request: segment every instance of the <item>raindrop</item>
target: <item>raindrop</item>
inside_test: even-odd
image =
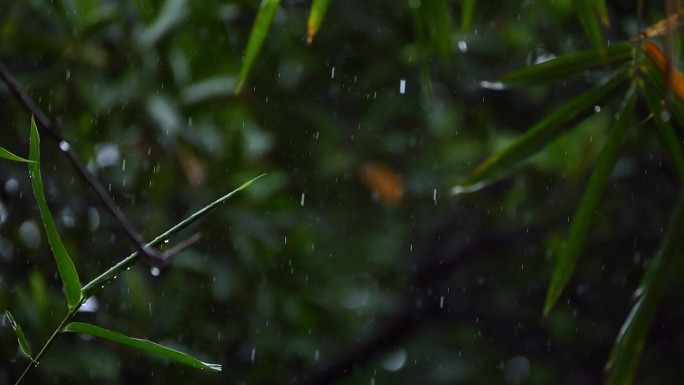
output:
[[[155,266],[150,269],[150,273],[151,275],[156,277],[160,275],[160,270],[159,268]]]
[[[93,296],[88,298],[85,302],[78,310],[78,312],[87,312],[92,313],[97,311],[99,307],[99,303],[96,297]]]
[[[300,205],[303,206],[304,206],[305,200],[305,193],[303,193],[301,194],[301,198]]]
[[[480,81],[479,84],[480,87],[485,89],[494,90],[501,90],[505,89],[505,87],[504,83],[500,82]]]
[[[114,144],[110,143],[101,143],[95,146],[96,153],[95,158],[96,163],[101,167],[105,167],[113,165],[117,163],[120,155],[118,147]]]
[[[516,356],[507,361],[504,367],[503,373],[505,382],[510,385],[520,385],[526,382],[530,374],[531,365],[529,361],[526,357],[520,356]]]
[[[400,94],[405,94],[406,81],[405,79],[401,79],[400,81],[400,85],[399,90]]]
[[[315,361],[319,361],[320,355],[320,351],[318,350],[316,350],[314,355],[314,359]]]
[[[459,49],[462,53],[466,53],[468,50],[468,49],[467,45],[465,41],[462,40],[458,42],[457,45]]]
[[[40,231],[37,225],[33,221],[29,220],[22,223],[19,229],[19,234],[22,241],[27,247],[34,249],[39,248],[41,240],[41,236]]]
[[[254,347],[251,351],[251,362],[253,363],[255,360],[256,349]]]
[[[601,107],[599,105],[595,105],[594,107],[594,111],[597,113],[599,113],[601,111]]]
[[[332,67],[331,74],[331,79],[334,79],[335,75],[335,67]]]
[[[122,164],[122,171],[125,171],[126,167],[126,159],[123,159]]]
[[[74,227],[75,223],[75,215],[72,210],[66,207],[60,212],[60,217],[61,221],[65,226],[70,228]]]
[[[439,305],[440,309],[444,307],[444,296],[442,296],[440,297],[440,301]]]
[[[67,141],[63,140],[61,142],[60,140],[59,146],[61,150],[66,152],[67,151],[70,149],[70,145]]]
[[[89,231],[93,232],[99,227],[100,223],[100,217],[98,212],[96,208],[92,207],[91,206],[88,210]]]
[[[4,187],[6,192],[11,195],[15,194],[19,189],[19,182],[14,178],[10,178],[5,182],[5,186]]]
[[[70,70],[67,70],[65,75],[65,79],[68,81],[70,80],[71,74]]]
[[[401,348],[385,356],[381,362],[381,367],[386,370],[392,372],[400,370],[404,366],[407,357],[407,353],[405,349]]]
[[[668,111],[663,110],[663,111],[660,112],[660,119],[664,122],[669,122],[670,120],[670,115]]]

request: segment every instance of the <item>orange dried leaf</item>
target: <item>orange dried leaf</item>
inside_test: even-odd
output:
[[[680,11],[676,13],[671,15],[665,19],[653,24],[644,30],[639,36],[642,38],[650,38],[657,37],[665,35],[670,32],[673,32],[680,28],[684,25],[684,10],[680,10]]]
[[[669,61],[667,57],[660,47],[650,41],[646,41],[641,44],[641,48],[654,63],[661,72],[666,80],[669,78],[669,83],[667,86],[680,100],[684,101],[684,77],[682,77],[681,73],[677,71],[671,71],[668,77],[669,67]]]
[[[368,162],[362,167],[360,175],[361,179],[372,192],[384,203],[395,205],[402,201],[404,194],[404,184],[401,177],[393,169],[386,165],[373,162]]]

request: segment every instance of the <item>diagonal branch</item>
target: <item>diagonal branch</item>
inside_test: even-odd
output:
[[[65,153],[80,175],[95,192],[99,198],[101,202],[120,224],[126,234],[133,243],[138,252],[148,260],[151,264],[157,264],[162,263],[163,259],[158,251],[147,246],[142,236],[137,232],[124,215],[114,203],[111,198],[99,182],[85,166],[71,146],[69,142],[59,133],[52,122],[40,109],[20,87],[5,64],[0,59],[0,76],[11,92],[24,110],[35,117],[38,128],[47,133],[58,143],[61,150]]]

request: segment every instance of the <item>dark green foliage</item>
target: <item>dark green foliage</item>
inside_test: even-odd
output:
[[[331,1],[312,45],[305,44],[312,2],[277,1],[259,49],[250,59],[249,76],[240,75],[260,2],[193,2],[181,0],[140,0],[112,5],[106,2],[8,2],[0,13],[0,56],[30,95],[54,121],[146,241],[257,174],[268,173],[230,203],[160,246],[165,252],[184,239],[200,239],[157,271],[143,263],[101,280],[107,287],[83,286],[97,298],[97,311],[77,313],[74,320],[201,354],[198,359],[223,364],[221,374],[150,359],[130,349],[65,333],[50,349],[28,383],[181,383],[303,383],[317,376],[342,383],[513,383],[528,370],[527,384],[625,383],[635,374],[635,383],[676,383],[682,354],[680,291],[677,240],[683,218],[675,206],[683,174],[681,101],[673,93],[668,114],[661,100],[668,91],[662,71],[629,39],[637,33],[635,10],[614,2]],[[1,160],[0,177],[0,308],[12,310],[34,352],[65,317],[63,286],[44,234],[24,164]],[[45,197],[59,234],[84,284],[136,250],[86,185],[80,181],[55,142],[43,138],[41,160]],[[1,146],[17,154],[27,154],[29,116],[19,108],[5,87],[0,86]],[[15,382],[25,365],[10,324],[0,329],[0,384]],[[496,172],[477,181],[472,174],[482,162],[509,153]],[[366,358],[341,371],[329,366],[343,361],[343,353]],[[663,18],[655,4],[647,4],[645,25]],[[398,175],[402,191],[391,200],[380,186],[393,186]],[[455,194],[474,181],[490,183],[475,192]],[[562,276],[545,305],[549,284],[553,275]],[[365,341],[375,342],[376,351],[362,351]]]

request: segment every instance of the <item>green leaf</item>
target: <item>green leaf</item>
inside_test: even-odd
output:
[[[145,340],[131,337],[93,325],[79,322],[74,322],[67,325],[64,329],[65,332],[71,332],[85,334],[105,339],[122,344],[130,346],[137,349],[146,351],[169,359],[183,364],[202,369],[208,369],[214,371],[221,371],[222,368],[220,364],[212,364],[203,362],[185,353]]]
[[[475,4],[476,4],[475,0],[462,0],[461,17],[461,30],[464,34],[469,30],[472,23],[475,8]]]
[[[595,13],[597,9],[593,7],[596,0],[574,0],[574,6],[578,17],[587,37],[595,48],[604,55],[606,49],[601,32],[601,28]]]
[[[452,23],[451,14],[447,0],[422,0],[420,8],[423,20],[423,24],[427,30],[430,44],[432,48],[433,52],[437,53],[444,62],[449,62],[452,44]]]
[[[681,143],[676,135],[672,126],[669,121],[670,119],[670,113],[662,106],[661,99],[657,91],[642,82],[641,87],[642,92],[653,115],[653,119],[659,131],[661,140],[670,154],[670,158],[682,184],[684,182],[684,154]],[[671,109],[676,115],[681,115],[681,105],[677,99],[673,99],[672,103],[670,103]]]
[[[547,294],[543,312],[545,317],[549,313],[561,294],[570,278],[577,260],[583,249],[601,197],[605,189],[609,177],[616,163],[626,135],[633,113],[636,100],[636,85],[632,84],[626,94],[622,107],[614,124],[599,155],[579,206],[576,211],[572,221],[565,251],[556,262]]]
[[[34,120],[32,117],[31,126],[29,159],[34,162],[29,164],[29,174],[31,178],[34,192],[38,205],[42,220],[46,230],[48,240],[51,246],[64,287],[70,309],[76,308],[81,300],[81,286],[77,272],[73,263],[61,240],[50,212],[45,198],[41,173],[40,170],[40,140],[38,131]]]
[[[183,229],[202,218],[211,211],[223,204],[230,198],[242,190],[249,186],[255,181],[266,174],[262,174],[244,183],[239,187],[196,212],[159,236],[146,245],[148,247],[154,247],[169,239]],[[139,258],[138,251],[127,257],[87,284],[82,288],[83,297],[88,298],[99,288],[100,288],[119,274],[134,265]]]
[[[511,144],[502,150],[492,155],[477,167],[465,181],[464,186],[470,186],[480,182],[489,181],[509,172],[519,162],[527,158],[540,150],[549,142],[560,135],[562,127],[579,116],[632,76],[631,71],[623,70],[613,76],[603,84],[571,100],[547,116],[523,134]]]
[[[0,148],[0,158],[6,159],[11,161],[22,162],[27,162],[29,163],[33,161],[18,156],[12,153],[1,147]]]
[[[651,263],[635,293],[637,300],[619,332],[605,368],[611,372],[606,385],[624,385],[631,384],[645,340],[649,328],[655,315],[659,301],[670,271],[674,270],[673,265],[677,262],[681,263],[681,255],[684,251],[684,245],[681,241],[684,237],[684,192],[680,192],[680,196],[673,212],[667,234],[656,256]]]
[[[250,70],[259,54],[275,15],[281,0],[262,0],[260,7],[255,19],[244,55],[243,62],[234,92],[238,94],[245,82]]]
[[[11,326],[14,330],[17,338],[20,349],[24,355],[33,361],[33,357],[32,356],[23,332],[20,325],[18,325],[11,314],[9,310],[5,310],[5,314]]]
[[[314,0],[311,7],[309,16],[307,24],[307,44],[310,45],[312,44],[314,38],[318,31],[329,6],[331,0]]]
[[[526,67],[503,76],[499,80],[505,87],[518,86],[529,86],[543,84],[558,80],[573,74],[581,73],[585,71],[633,58],[635,54],[632,44],[628,43],[620,43],[608,47],[605,52],[605,56],[598,50],[593,50],[564,55],[532,66]]]

